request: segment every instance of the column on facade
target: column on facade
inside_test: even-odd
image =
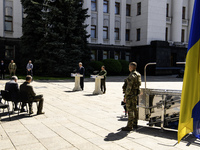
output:
[[[194,0],[188,0],[188,16],[189,24],[188,28],[188,32],[187,36],[188,34],[187,41],[189,41],[189,37],[190,33],[191,24],[193,12]]]
[[[99,2],[97,4],[98,18],[98,22],[97,29],[98,27],[97,32],[98,42],[99,44],[103,44],[103,1],[101,0],[96,1]]]
[[[19,0],[13,0],[13,32],[14,30],[13,35],[14,36],[12,37],[17,38],[22,36],[22,26],[21,28],[23,16],[22,15],[22,8],[21,1]]]
[[[181,38],[182,24],[182,14],[183,0],[173,0],[172,3],[172,33],[171,31],[172,35],[172,41],[177,42],[181,42]]]
[[[115,44],[114,30],[115,26],[115,0],[110,0],[109,3],[109,7],[110,17],[109,21],[110,21],[109,33],[110,37],[110,44]]]
[[[4,15],[3,17],[4,13],[4,3],[2,2],[5,2],[1,0],[0,3],[0,37],[3,37],[4,35]]]
[[[122,0],[121,1],[121,22],[120,35],[121,45],[126,45],[125,40],[125,36],[126,22],[126,1]]]
[[[83,5],[83,9],[88,9],[88,12],[87,13],[90,17],[89,17],[85,20],[85,24],[88,25],[86,29],[86,32],[87,30],[88,34],[91,34],[91,4],[91,0],[84,0]],[[90,36],[88,39],[89,44],[91,41],[89,40],[91,40]]]

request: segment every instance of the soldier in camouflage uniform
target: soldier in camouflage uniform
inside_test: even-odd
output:
[[[140,73],[136,71],[137,65],[137,63],[133,62],[132,61],[129,65],[129,69],[130,73],[127,79],[125,79],[125,82],[122,88],[123,88],[124,97],[124,101],[126,104],[127,109],[128,113],[128,121],[127,126],[122,128],[122,131],[130,131],[134,128],[137,128],[138,114],[137,107],[136,109],[137,101],[137,97],[140,92],[141,81],[141,77]]]

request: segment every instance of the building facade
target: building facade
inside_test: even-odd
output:
[[[92,60],[100,60],[112,58],[115,59],[123,59],[129,61],[138,61],[142,64],[151,61],[158,61],[157,66],[169,67],[173,66],[172,60],[176,61],[179,60],[184,61],[185,58],[179,57],[179,52],[186,51],[189,36],[190,22],[191,22],[194,0],[83,0],[83,8],[87,8],[89,17],[85,22],[88,26],[86,31],[91,35],[88,39],[92,54]],[[22,29],[23,9],[20,0],[0,0],[0,49],[1,59],[9,60],[12,59],[17,59],[16,55],[19,48],[19,39],[22,35]],[[166,63],[159,63],[158,59],[152,60],[150,58],[144,60],[143,55],[146,55],[145,52],[141,53],[139,57],[135,54],[141,46],[144,50],[157,51],[156,56],[158,58],[166,55],[161,55],[163,47],[159,52],[159,49],[154,50],[155,44],[154,40],[159,45],[160,40],[163,45],[168,52],[177,47],[182,50],[175,52],[169,52],[171,53]],[[163,44],[163,40],[167,43]],[[144,57],[148,58],[148,56]]]

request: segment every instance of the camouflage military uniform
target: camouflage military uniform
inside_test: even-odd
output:
[[[128,113],[128,120],[127,127],[130,128],[137,126],[138,114],[137,107],[136,109],[137,101],[137,97],[139,93],[140,89],[139,89],[141,85],[141,77],[140,73],[135,70],[129,74],[129,75],[127,79],[125,79],[125,82],[122,88],[123,88],[123,92],[125,93],[126,105]]]

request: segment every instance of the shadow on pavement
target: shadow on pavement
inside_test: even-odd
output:
[[[115,133],[110,133],[105,137],[104,141],[113,141],[120,140],[124,138],[128,135],[129,132],[127,131],[122,131],[120,130],[119,132]]]
[[[138,133],[152,136],[157,137],[165,138],[170,139],[177,140],[177,131],[164,129],[163,130],[159,128],[147,127],[141,126],[140,125],[136,131]],[[195,145],[200,147],[200,139],[198,139],[194,136],[191,134],[189,134],[185,136],[182,140],[182,142],[186,143],[186,146]],[[177,144],[179,143],[175,143],[174,145],[167,145],[162,143],[158,143],[158,144],[166,146],[172,146],[172,147],[176,145]]]
[[[25,112],[26,113],[22,113],[18,115],[17,112],[14,116],[12,115],[11,115],[9,120],[9,116],[6,114],[8,113],[1,114],[1,117],[3,116],[7,116],[7,117],[2,119],[2,117],[1,120],[1,122],[4,122],[5,120],[5,122],[19,120],[20,119],[32,117],[37,115],[36,114],[32,114],[30,117],[29,114]]]
[[[84,96],[98,96],[98,94],[84,94]]]

